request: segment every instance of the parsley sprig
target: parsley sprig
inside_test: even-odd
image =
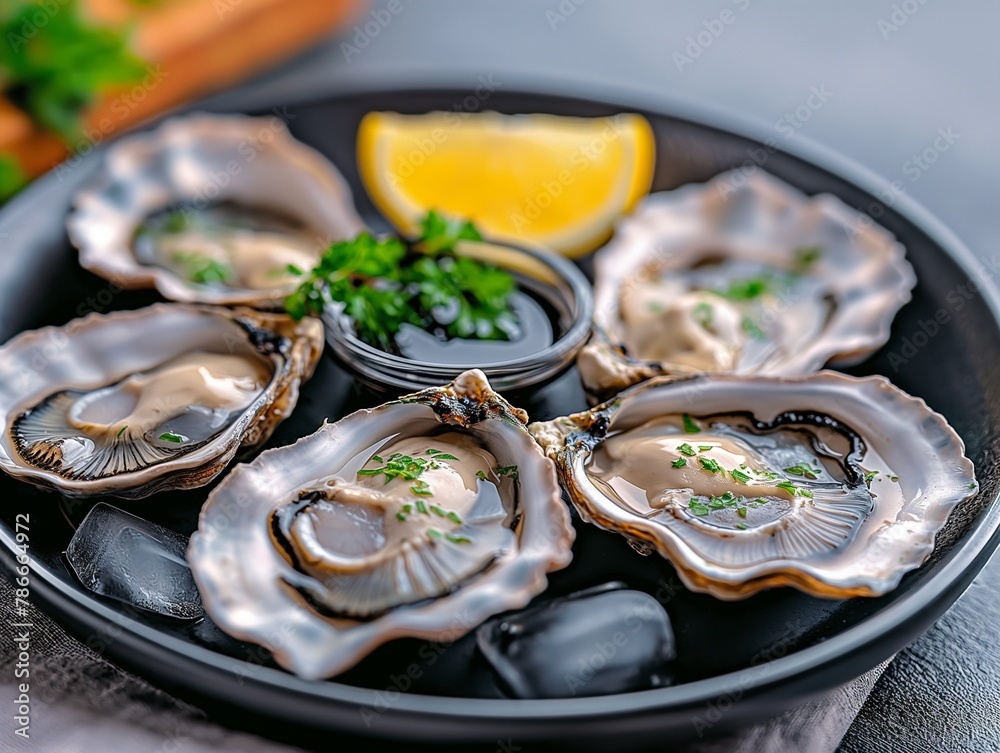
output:
[[[60,4],[52,11],[37,3],[26,0],[14,0],[0,8],[0,36],[5,41],[0,47],[0,83],[11,101],[23,109],[39,124],[74,147],[81,136],[83,112],[94,103],[101,92],[111,86],[136,82],[146,74],[146,66],[128,48],[127,34],[119,30],[95,25],[85,19],[76,0]]]
[[[421,237],[411,246],[396,237],[377,238],[365,232],[351,240],[334,243],[285,302],[287,312],[297,320],[307,315],[320,315],[327,304],[339,301],[353,322],[357,336],[366,343],[390,351],[394,350],[394,339],[404,322],[449,337],[506,341],[516,329],[517,321],[510,300],[516,286],[513,276],[504,270],[468,257],[454,255],[454,248],[460,240],[482,240],[472,223],[447,219],[432,210],[421,222]]]

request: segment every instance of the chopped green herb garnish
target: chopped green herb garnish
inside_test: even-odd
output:
[[[446,511],[438,505],[430,505],[429,510],[434,514],[440,517],[446,517]]]
[[[872,471],[864,473],[864,480],[867,485],[870,486],[872,481],[881,473],[877,470]]]
[[[170,211],[164,216],[163,227],[163,231],[170,234],[174,234],[183,232],[188,229],[190,222],[187,212],[182,209],[175,209]]]
[[[709,451],[713,449],[713,445],[699,445],[698,450],[699,448],[699,451],[705,452]]]
[[[745,499],[730,491],[720,496],[709,496],[707,499],[698,497],[692,497],[689,501],[689,508],[696,516],[701,517],[707,515],[714,510],[720,510],[733,508],[744,509],[741,505],[745,503]],[[740,516],[745,516],[745,513]]]
[[[776,484],[776,487],[780,488],[788,492],[794,496],[795,495],[802,496],[808,498],[813,498],[813,493],[807,489],[797,487],[789,481],[784,481]]]
[[[713,320],[713,307],[709,304],[705,302],[700,302],[693,307],[692,312],[692,316],[697,323],[703,328],[707,330],[711,328]]]
[[[681,457],[671,463],[672,467],[677,468],[686,466],[687,462],[685,458]]]
[[[352,320],[357,336],[366,343],[387,350],[393,350],[395,337],[404,323],[451,337],[506,341],[516,329],[517,317],[511,307],[511,297],[517,288],[514,277],[507,271],[466,256],[458,256],[453,253],[456,241],[464,239],[479,240],[479,235],[469,223],[446,220],[432,211],[422,222],[422,237],[413,246],[397,238],[377,238],[366,232],[353,239],[333,244],[296,290],[285,301],[285,309],[295,319],[321,314],[327,304],[341,303],[345,314]]]
[[[126,424],[124,427],[123,425],[119,431],[118,431],[116,435],[116,439],[121,438],[123,434],[124,434],[128,427]]]
[[[396,518],[401,522],[405,522],[407,519],[406,515],[401,511],[396,513]]]
[[[509,466],[498,466],[497,471],[498,475],[507,477],[515,481],[519,478],[518,465],[511,465]]]
[[[184,437],[175,433],[167,432],[158,436],[159,440],[174,443],[181,443],[184,441]]]
[[[750,476],[744,472],[737,469],[735,469],[729,472],[733,479],[739,483],[746,484],[751,480]]]
[[[764,332],[753,320],[750,316],[744,316],[741,323],[742,328],[752,339],[759,340],[765,340],[766,336]]]
[[[746,525],[741,523],[737,523],[735,527],[739,530],[747,530],[747,526]]]
[[[720,509],[735,506],[737,502],[737,497],[730,491],[718,497],[712,496],[709,499],[709,506],[713,509]]]
[[[459,525],[463,522],[461,518],[457,513],[453,511],[449,511],[446,516],[450,520],[455,523]]]
[[[459,459],[457,457],[451,454],[443,453],[438,453],[433,456],[435,461],[442,460],[444,461],[453,460],[457,461]]]
[[[967,488],[971,490],[976,488],[976,484],[977,483],[973,482],[969,484]]]
[[[823,256],[823,249],[820,245],[795,249],[792,266],[792,270],[797,274],[801,274],[806,272]]]
[[[476,477],[482,480],[486,480],[488,478],[487,477],[484,471],[480,470],[479,470],[475,473]]]
[[[384,463],[384,461],[382,457],[378,455],[373,455],[371,459],[371,461],[373,461],[379,463]]]
[[[439,453],[443,451],[433,448],[427,448],[429,449],[425,450],[425,454],[432,455],[438,454]]]
[[[747,508],[745,507],[738,507],[737,512],[738,516],[745,519],[747,516]]]
[[[794,466],[785,468],[785,472],[795,476],[801,476],[813,480],[817,479],[818,475],[821,471],[817,468],[813,468],[809,463],[799,463]]]
[[[702,517],[706,516],[712,511],[709,507],[694,497],[689,502],[689,508],[695,516]]]
[[[446,540],[452,543],[459,544],[463,544],[472,543],[472,540],[468,537],[463,535],[457,534],[448,533],[444,535]]]
[[[405,480],[416,480],[424,471],[433,467],[432,462],[425,458],[415,458],[398,453],[394,453],[381,467],[372,469],[362,469],[357,472],[357,476],[375,476],[385,474],[385,484],[396,478],[401,478]],[[383,462],[379,456],[373,456],[372,461]],[[416,485],[422,488],[426,488],[426,482]]]
[[[442,534],[439,530],[432,528],[428,528],[426,531],[429,537],[438,539],[442,538]]]
[[[753,300],[771,292],[774,284],[773,278],[768,275],[757,275],[759,276],[734,281],[724,290],[715,291],[720,295],[730,300],[739,302]]]
[[[694,456],[697,454],[693,447],[689,443],[685,443],[678,446],[677,449],[679,452],[689,457]]]
[[[189,281],[199,284],[222,283],[228,281],[233,275],[232,269],[228,264],[204,257],[196,253],[178,253],[173,256],[175,261],[183,265],[185,269],[184,274]]]
[[[403,503],[402,508],[403,512],[408,514],[412,512],[413,506],[411,503]]]
[[[710,458],[698,457],[699,461],[704,469],[712,473],[715,473],[723,470],[722,466],[715,460]]]
[[[419,513],[427,515],[429,513],[428,509],[423,500],[417,499],[415,505]]]
[[[226,264],[212,260],[211,259],[197,269],[190,272],[188,276],[191,281],[200,284],[207,284],[215,282],[219,283],[224,282],[230,278],[232,272],[230,267]]]
[[[899,481],[899,477],[894,475],[891,475],[888,477],[891,482],[897,482]]]
[[[682,420],[684,431],[687,433],[698,433],[701,431],[701,427],[693,420],[691,416],[685,413],[686,414],[682,414]]]
[[[417,480],[415,484],[410,487],[410,490],[415,494],[421,496],[432,496],[433,493],[428,482],[421,480]]]
[[[297,266],[290,263],[285,266],[285,271],[287,274],[302,277],[305,273],[302,269]]]

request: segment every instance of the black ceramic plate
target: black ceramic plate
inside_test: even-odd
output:
[[[643,111],[655,128],[658,154],[654,191],[705,180],[736,165],[763,163],[768,171],[809,193],[828,192],[874,216],[903,242],[920,279],[912,301],[896,318],[890,343],[852,373],[883,374],[945,415],[964,439],[978,471],[982,493],[952,517],[930,562],[905,577],[897,591],[877,599],[819,600],[790,589],[774,590],[734,604],[683,591],[667,561],[637,555],[623,538],[579,523],[573,565],[551,577],[545,599],[617,579],[660,598],[675,624],[680,657],[676,687],[614,696],[544,701],[504,699],[469,635],[448,646],[401,639],[383,647],[335,681],[305,682],[276,668],[263,650],[227,638],[208,621],[182,625],[129,612],[84,590],[67,570],[61,556],[76,525],[92,504],[68,501],[1,477],[0,539],[4,565],[11,567],[15,515],[30,513],[32,595],[64,626],[114,660],[170,691],[208,708],[218,719],[293,742],[326,747],[331,731],[436,742],[513,740],[517,745],[543,738],[616,744],[648,738],[677,739],[761,719],[863,673],[912,640],[959,596],[996,546],[1000,512],[993,461],[1000,446],[1000,330],[994,293],[967,287],[977,276],[975,259],[919,208],[892,194],[877,199],[869,177],[819,151],[803,157],[776,151],[741,126],[707,125],[677,109],[667,115],[639,102],[606,103],[497,90],[487,104],[504,112],[547,112],[590,116]],[[80,268],[61,228],[71,195],[99,164],[94,153],[36,183],[0,214],[0,340],[26,328],[63,323],[85,312],[139,307],[157,299],[153,293],[119,293]],[[376,228],[385,228],[359,183],[354,157],[354,130],[366,111],[387,109],[415,113],[461,104],[467,92],[458,90],[353,93],[290,107],[292,133],[329,156],[351,181],[360,213]],[[304,391],[295,414],[278,429],[269,446],[283,445],[313,431],[322,421],[383,400],[356,385],[328,354]],[[188,535],[209,489],[162,494],[134,503],[110,502]],[[581,409],[586,405],[575,371],[530,394],[509,396],[538,420]],[[401,680],[413,662],[421,669],[419,680]],[[265,102],[259,112],[287,103]]]

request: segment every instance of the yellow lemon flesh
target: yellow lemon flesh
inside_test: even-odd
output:
[[[615,221],[649,191],[655,158],[654,138],[649,123],[639,115],[623,114],[602,118],[581,118],[546,115],[504,115],[497,113],[436,112],[415,116],[373,112],[364,117],[358,130],[357,153],[361,178],[379,210],[405,235],[416,235],[420,218],[431,208],[450,216],[470,218],[487,238],[554,250],[570,256],[582,255],[604,242],[612,232]]]

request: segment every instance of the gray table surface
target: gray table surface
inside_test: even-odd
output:
[[[983,0],[926,0],[811,2],[787,0],[715,0],[693,3],[646,0],[375,0],[371,9],[396,9],[362,47],[354,28],[256,84],[256,95],[272,89],[277,100],[292,89],[333,90],[363,86],[428,82],[473,85],[478,76],[491,75],[504,86],[599,92],[635,92],[739,112],[773,129],[778,142],[815,141],[847,156],[887,179],[901,182],[908,194],[932,210],[981,258],[995,254],[1000,215],[994,207],[1000,164],[1000,141],[997,137],[1000,49],[994,39],[1000,4]],[[999,751],[1000,740],[1000,557],[995,557],[965,595],[935,626],[898,656],[881,675],[842,742],[839,751]],[[932,147],[941,130],[953,134],[948,150],[938,150],[932,164],[918,161],[924,150]],[[233,750],[271,750],[247,739]],[[79,710],[66,710],[67,725],[84,719]],[[239,108],[240,94],[227,95],[229,104]]]

